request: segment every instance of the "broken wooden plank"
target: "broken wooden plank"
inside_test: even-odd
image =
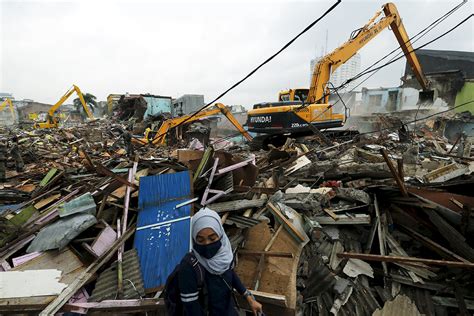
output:
[[[370,261],[387,262],[415,263],[422,263],[427,265],[431,265],[452,267],[474,269],[474,263],[469,263],[453,261],[437,260],[421,258],[410,257],[388,256],[370,254],[354,253],[343,252],[343,253],[336,254],[341,258],[353,258]]]
[[[427,237],[422,235],[415,231],[403,225],[402,224],[402,228],[405,230],[412,236],[442,256],[447,259],[454,259],[463,262],[469,262],[468,260],[460,256],[439,244],[435,242]]]
[[[250,208],[256,208],[261,207],[266,203],[267,199],[260,199],[256,200],[241,200],[222,202],[210,204],[207,207],[219,213],[231,211],[235,211],[242,210]]]
[[[381,215],[378,204],[377,195],[374,195],[374,206],[378,224],[377,227],[377,231],[379,243],[379,247],[381,255],[386,255],[386,242],[384,232],[384,227],[385,221],[382,220]],[[383,269],[384,273],[384,276],[388,276],[388,268],[386,264],[387,263],[382,262]]]
[[[395,180],[399,188],[403,195],[403,196],[407,197],[408,196],[408,192],[403,181],[395,168],[392,163],[388,156],[387,152],[384,148],[380,148],[380,153],[381,153]]]
[[[454,163],[449,165],[439,168],[428,173],[423,176],[424,181],[428,183],[439,183],[444,182],[462,175],[469,172],[469,167],[461,164]]]
[[[458,303],[458,302],[455,298],[436,296],[432,296],[433,303],[436,305],[446,306],[448,307],[459,308]],[[474,310],[474,300],[467,300],[465,299],[464,301],[468,310]]]
[[[337,215],[337,221],[332,218],[328,216],[314,216],[313,219],[322,225],[369,225],[371,220],[370,215],[364,214],[354,214],[353,216],[341,215]]]
[[[125,234],[121,236],[121,238],[116,240],[113,245],[104,255],[97,259],[83,272],[77,278],[72,284],[62,291],[60,295],[47,306],[39,315],[43,316],[52,315],[59,311],[64,304],[95,274],[104,264],[108,262],[122,244],[132,236],[135,231],[135,227],[131,227]]]
[[[465,241],[465,237],[461,234],[451,225],[442,217],[435,211],[425,210],[425,212],[429,217],[430,221],[434,224],[443,238],[445,238],[448,242],[454,251],[458,253],[468,260],[474,261],[474,249]]]
[[[129,186],[135,189],[138,189],[138,186],[130,182],[124,178],[116,174],[101,164],[100,163],[96,163],[96,172],[99,174],[109,176],[113,178],[123,184],[127,186]]]
[[[299,230],[296,229],[293,225],[281,212],[272,202],[268,202],[267,206],[268,205],[272,213],[278,220],[281,224],[285,226],[285,227],[290,233],[298,238],[301,242],[305,242],[307,239],[307,237],[302,235]]]
[[[61,197],[61,194],[57,193],[59,194],[54,194],[46,198],[41,200],[34,204],[34,207],[39,210],[40,209],[49,204],[57,200]]]

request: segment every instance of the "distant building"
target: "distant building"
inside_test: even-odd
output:
[[[145,94],[140,95],[144,98],[147,104],[147,109],[144,115],[144,118],[147,118],[149,116],[154,116],[158,114],[167,113],[172,113],[172,98],[168,96],[164,96]]]
[[[348,61],[337,68],[335,72],[331,74],[330,78],[330,82],[336,87],[341,85],[348,79],[353,77],[359,73],[361,68],[361,57],[359,53],[357,53],[352,57]],[[310,71],[311,69],[310,78],[310,83],[311,81],[313,72],[316,65],[321,59],[323,57],[319,57],[314,59],[310,63]],[[345,88],[341,88],[338,92],[344,92],[348,91],[352,89],[356,86],[356,82],[350,82]]]
[[[12,100],[14,100],[13,94],[9,93],[0,92],[0,100],[2,100],[2,101],[8,98]]]
[[[40,121],[45,121],[47,114],[49,110],[52,105],[33,101],[34,100],[23,100],[19,101],[13,101],[14,106],[17,110],[18,115],[17,119],[19,123],[29,123],[33,124],[33,122],[37,120]]]
[[[379,113],[377,112],[393,112],[399,110],[401,102],[402,97],[402,90],[398,87],[392,87],[388,88],[373,88],[375,89],[362,88],[362,95],[361,106],[365,112]]]
[[[173,101],[173,106],[172,115],[175,117],[193,113],[200,109],[205,103],[204,100],[204,95],[190,94],[186,94],[174,100]]]
[[[120,120],[127,120],[134,116],[137,122],[141,122],[146,118],[166,113],[171,116],[172,108],[172,98],[168,96],[163,96],[147,94],[131,94],[127,93],[122,95],[114,108],[115,113]]]
[[[474,52],[458,51],[432,50],[418,50],[416,53],[426,77],[432,83],[432,87],[438,92],[438,96],[450,106],[457,106],[471,100],[474,93]],[[410,65],[406,63],[404,76],[402,78],[404,88],[408,87],[420,90],[421,88],[412,71]],[[474,115],[474,103],[469,104],[456,108],[455,112],[469,111]]]

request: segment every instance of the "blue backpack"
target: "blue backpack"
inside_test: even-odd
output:
[[[180,269],[184,264],[189,265],[192,267],[196,274],[199,293],[199,301],[202,308],[203,306],[204,315],[207,315],[208,308],[207,307],[207,290],[204,278],[205,276],[205,271],[193,253],[189,252],[175,268],[172,273],[168,277],[163,292],[167,313],[170,316],[180,316],[184,315],[184,307],[180,295],[178,276]]]

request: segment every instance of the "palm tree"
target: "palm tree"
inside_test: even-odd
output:
[[[83,96],[86,103],[91,109],[91,111],[95,111],[94,110],[97,106],[97,104],[96,97],[93,95],[89,93],[84,93]],[[73,99],[73,103],[77,110],[83,114],[84,116],[85,112],[84,109],[79,98],[80,97]]]

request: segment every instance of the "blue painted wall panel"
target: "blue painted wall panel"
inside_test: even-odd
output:
[[[145,177],[140,178],[139,203],[139,210],[137,222],[137,228],[173,220],[179,220],[169,224],[138,230],[135,235],[134,246],[137,250],[140,261],[141,270],[144,280],[145,289],[153,288],[164,285],[168,276],[190,248],[190,222],[191,204],[174,210],[176,205],[191,199],[190,176],[189,172],[185,171],[177,173]]]
[[[147,109],[144,115],[144,119],[145,118],[150,115],[154,115],[165,112],[171,113],[172,109],[171,104],[171,98],[167,98],[151,97],[143,96],[145,100],[147,103]]]

